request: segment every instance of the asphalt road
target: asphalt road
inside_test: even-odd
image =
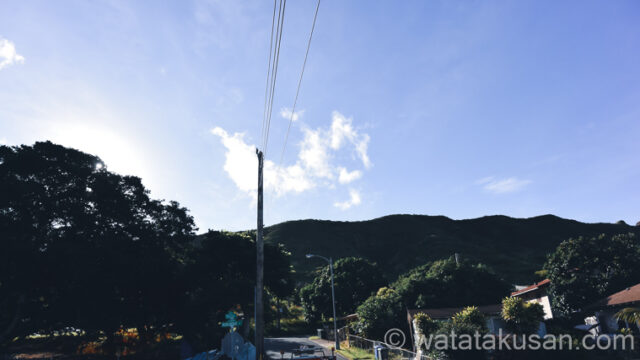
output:
[[[311,341],[305,337],[288,337],[284,338],[265,338],[265,349],[268,357],[273,360],[278,360],[282,358],[286,360],[291,359],[292,355],[292,351],[298,349],[303,345],[314,347],[320,347],[319,345]],[[337,354],[337,360],[347,360],[347,359]],[[331,354],[331,350],[324,349],[324,353],[327,355]],[[283,356],[280,352],[281,349],[285,352]]]

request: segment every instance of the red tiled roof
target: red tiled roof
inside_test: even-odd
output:
[[[640,283],[613,294],[603,299],[602,299],[591,305],[587,307],[589,308],[604,306],[615,306],[633,303],[636,302],[640,302]]]
[[[520,290],[511,293],[511,297],[515,296],[531,291],[535,290],[542,287],[546,286],[550,283],[550,279],[545,279],[535,284],[529,286]]]
[[[448,308],[422,309],[407,309],[408,316],[408,320],[412,321],[414,316],[419,313],[423,313],[429,315],[433,319],[450,319],[454,315],[464,309],[464,307],[452,307]],[[497,314],[501,312],[502,308],[501,304],[491,305],[479,306],[477,307],[480,312],[486,315],[492,315]]]

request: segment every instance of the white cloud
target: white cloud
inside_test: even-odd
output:
[[[338,179],[341,184],[347,184],[353,181],[358,179],[362,176],[362,172],[358,170],[356,170],[349,172],[346,168],[342,167],[339,167],[339,177]]]
[[[257,158],[254,147],[245,143],[243,133],[236,133],[231,136],[226,131],[218,126],[210,131],[221,138],[223,144],[227,150],[226,155],[226,160],[224,165],[224,169],[240,190],[246,192],[255,192],[257,185]]]
[[[352,151],[357,154],[365,168],[371,166],[366,151],[366,145],[370,137],[366,134],[361,134],[353,128],[351,119],[347,119],[336,111],[332,115],[332,123],[331,128],[303,129],[303,140],[298,144],[299,150],[297,158],[294,164],[287,166],[278,165],[270,160],[265,160],[264,177],[265,189],[274,193],[279,196],[289,193],[300,193],[319,186],[335,190],[337,184],[348,184],[362,177],[363,171],[356,169],[348,171],[344,164],[337,164],[336,157],[342,151]],[[219,136],[226,149],[224,170],[239,189],[255,198],[257,184],[257,158],[254,145],[249,144],[245,141],[243,133],[230,134],[219,126],[211,130],[212,134]],[[349,207],[359,203],[360,195],[356,192],[356,197],[352,196]],[[365,143],[364,149],[361,144]]]
[[[7,145],[7,141],[6,138],[0,138],[0,145]]]
[[[533,181],[524,179],[519,179],[516,177],[512,177],[504,179],[496,179],[492,176],[477,180],[476,183],[483,186],[485,190],[492,193],[498,194],[515,192],[521,190]]]
[[[0,38],[0,69],[4,68],[4,67],[12,65],[16,63],[24,63],[24,57],[16,52],[14,43],[6,39]]]
[[[347,141],[355,147],[355,151],[365,167],[368,168],[372,165],[367,154],[369,138],[368,134],[360,134],[352,125],[352,118],[347,118],[335,110],[332,114],[332,122],[330,136],[331,141],[330,145],[332,149],[336,150],[340,149]]]
[[[325,178],[332,179],[334,176],[330,163],[330,154],[328,150],[328,139],[325,133],[320,129],[315,130],[305,129],[303,141],[300,144],[300,151],[298,156],[302,164],[315,176]]]
[[[342,210],[346,210],[352,207],[353,206],[358,205],[361,203],[361,199],[360,194],[357,190],[351,188],[349,192],[350,196],[349,200],[342,202],[338,202],[334,203],[334,206]]]
[[[304,110],[297,111],[294,113],[292,118],[292,109],[288,108],[282,108],[280,111],[280,116],[286,120],[290,120],[294,122],[298,121],[300,117],[302,117],[304,113]]]

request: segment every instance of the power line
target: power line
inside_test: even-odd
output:
[[[265,83],[265,97],[264,104],[262,125],[261,134],[261,139],[264,139],[266,120],[267,102],[269,85],[269,81],[271,70],[271,64],[273,45],[274,30],[276,7],[277,9],[277,0],[274,0],[274,4],[272,18],[272,22],[270,40],[270,49],[268,63],[268,68],[267,75]]]
[[[306,65],[309,52],[314,30],[316,23],[318,12],[321,0],[318,0],[310,33],[307,46],[303,64],[297,87],[296,94],[294,100],[290,118],[280,159],[280,164],[282,164],[283,158],[287,143],[290,130],[295,114],[295,110],[304,73]]]
[[[283,31],[284,18],[286,6],[286,0],[280,0],[280,5],[281,3],[278,19],[278,25],[276,33],[276,43],[274,48],[275,50],[273,57],[271,76],[271,90],[269,96],[269,103],[267,111],[266,123],[263,147],[264,156],[266,157],[272,112],[278,69],[280,50]]]

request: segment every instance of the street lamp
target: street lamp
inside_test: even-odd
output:
[[[334,282],[333,265],[332,258],[327,258],[319,255],[307,254],[305,258],[311,259],[309,258],[317,257],[322,259],[328,262],[330,267],[331,282],[333,313],[334,330],[335,348],[336,350],[340,350],[340,344],[338,336],[337,327],[336,308],[335,295]]]

